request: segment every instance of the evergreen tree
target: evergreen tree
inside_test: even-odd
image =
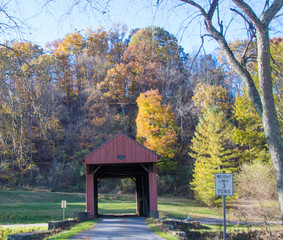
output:
[[[192,140],[191,152],[190,154],[195,160],[195,165],[193,177],[191,184],[195,193],[196,198],[208,205],[212,205],[216,199],[215,195],[214,174],[218,172],[229,173],[236,171],[238,163],[235,158],[234,151],[230,145],[230,136],[233,131],[233,126],[228,122],[227,117],[224,112],[215,107],[211,107],[206,110],[198,123],[195,134]]]

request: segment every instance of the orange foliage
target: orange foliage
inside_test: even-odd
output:
[[[177,132],[178,130],[175,119],[175,115],[170,106],[162,105],[162,97],[157,90],[151,90],[141,94],[137,100],[137,102],[139,109],[138,115],[136,120],[137,128],[137,139],[147,147],[163,157],[174,158],[177,144]]]

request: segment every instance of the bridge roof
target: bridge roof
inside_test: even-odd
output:
[[[106,164],[121,164],[144,163],[154,163],[158,161],[159,155],[144,146],[126,135],[122,133],[118,133],[118,134],[114,136],[109,140],[97,148],[89,154],[85,156],[83,160],[84,164],[93,164],[97,165]]]

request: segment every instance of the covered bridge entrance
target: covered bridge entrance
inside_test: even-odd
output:
[[[131,178],[136,184],[136,206],[138,215],[148,217],[158,217],[157,200],[156,166],[159,156],[155,153],[145,147],[122,133],[119,133],[85,157],[84,156],[83,162],[86,168],[86,210],[92,213],[92,217],[98,217],[98,182],[102,179]]]

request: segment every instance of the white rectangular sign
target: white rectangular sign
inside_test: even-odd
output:
[[[61,203],[61,208],[66,208],[66,200],[62,200]]]
[[[233,174],[231,173],[215,173],[215,195],[226,196],[233,196]]]

